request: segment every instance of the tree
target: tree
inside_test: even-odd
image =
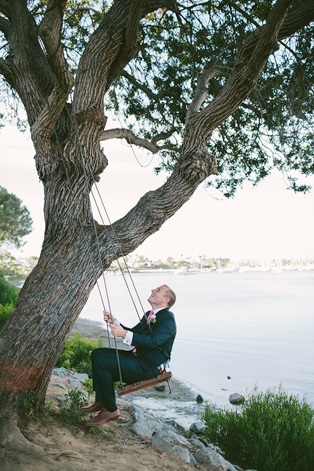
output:
[[[22,239],[32,231],[32,221],[28,209],[22,205],[22,201],[13,194],[8,193],[6,189],[0,186],[0,245],[6,242],[14,245],[17,247],[21,247],[24,243]]]
[[[2,36],[0,71],[8,89],[19,99],[25,108],[35,150],[36,169],[44,187],[44,214],[46,226],[42,251],[37,265],[25,282],[13,312],[1,333],[0,359],[1,443],[9,447],[42,453],[35,445],[28,444],[18,429],[18,403],[30,393],[42,404],[52,369],[63,347],[66,338],[98,278],[117,256],[127,255],[152,234],[192,196],[198,186],[208,178],[230,196],[244,179],[251,179],[254,184],[267,175],[274,165],[291,173],[292,185],[297,189],[294,172],[298,170],[305,175],[314,171],[310,143],[313,136],[310,128],[312,55],[310,23],[314,17],[313,0],[249,1],[245,3],[228,1],[120,0],[109,2],[62,0],[0,0],[0,29]],[[157,190],[146,193],[126,215],[109,226],[94,221],[89,196],[91,189],[109,163],[100,146],[100,140],[123,138],[162,156],[162,163],[156,171],[168,170],[168,181]],[[125,113],[129,120],[128,129],[107,129],[106,113],[118,111]],[[263,146],[267,136],[271,144],[281,153],[269,155]]]

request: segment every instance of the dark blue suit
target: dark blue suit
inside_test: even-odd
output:
[[[112,412],[117,409],[113,383],[120,379],[119,368],[119,362],[123,381],[124,383],[133,383],[159,375],[158,366],[170,360],[171,352],[176,334],[176,325],[173,313],[166,308],[157,312],[156,317],[156,321],[147,324],[147,312],[136,326],[129,328],[121,324],[125,330],[129,330],[133,332],[133,339],[132,344],[136,349],[136,355],[129,351],[119,350],[118,355],[115,349],[105,348],[100,348],[93,351],[91,356],[93,371],[93,377],[94,389],[96,393],[95,402],[104,402],[108,411]]]

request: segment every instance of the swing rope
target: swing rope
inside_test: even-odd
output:
[[[88,182],[91,181],[95,187],[103,209],[108,221],[113,238],[116,242],[118,240],[103,200],[94,177],[90,169],[88,160],[82,147],[78,134],[77,124],[74,118],[69,114],[69,110],[67,110],[70,120],[72,120],[73,126],[77,140],[84,176],[86,190],[88,191]],[[117,251],[114,248],[115,259],[116,259],[125,284],[139,320],[141,319],[137,306],[132,295],[132,293],[121,264],[119,258]],[[143,306],[125,257],[121,254],[128,275],[131,282],[138,301],[144,314],[147,319]],[[123,381],[120,363],[117,341],[116,337],[114,337],[114,341],[119,373],[120,387],[123,387]],[[93,227],[97,245],[99,260],[101,265],[100,246],[94,217],[92,210]],[[102,274],[107,300],[108,308],[112,319],[112,312],[110,302],[108,289],[104,272]],[[91,194],[96,208],[102,223],[105,227],[105,223],[100,209],[93,191],[91,188]],[[105,309],[105,305],[97,278],[96,278],[96,282],[104,310]],[[110,347],[110,336],[107,322],[108,341]],[[66,165],[65,164],[66,175],[69,182],[70,180]],[[59,148],[62,158],[64,158],[59,141],[58,142]],[[150,324],[149,326],[151,332],[152,332]],[[82,229],[81,221],[80,224]]]
[[[125,270],[123,270],[118,254],[114,247],[114,254],[120,271],[123,277],[124,282],[136,312],[140,321],[140,315],[124,271],[126,271],[135,294],[142,311],[147,321],[147,317],[128,265],[125,258],[122,253],[120,245],[103,200],[94,177],[90,169],[88,159],[87,159],[78,134],[77,123],[67,108],[68,115],[73,126],[79,149],[79,153],[81,160],[83,171],[83,175],[85,183],[85,189],[89,192],[89,180],[94,185],[103,210],[106,216],[114,240],[117,244],[121,252],[120,257],[124,261]],[[119,351],[116,337],[114,337],[114,341],[118,367],[120,384],[118,391],[119,395],[138,390],[163,381],[168,381],[172,375],[171,372],[165,372],[150,380],[146,380],[132,385],[125,386],[123,381],[119,356]],[[64,156],[57,133],[55,131],[55,135],[60,155],[64,163],[64,168],[70,191],[74,193],[73,187]],[[93,211],[91,206],[94,235],[95,235],[100,266],[102,266],[100,245]],[[103,270],[102,275],[107,301],[108,309],[113,320],[108,288],[104,272]],[[105,226],[106,225],[92,188],[90,192],[102,223]],[[93,270],[95,281],[104,311],[106,309],[103,297],[95,271]],[[79,221],[80,228],[86,241],[85,232],[81,221]],[[108,342],[110,347],[111,346],[109,329],[107,321]],[[148,324],[151,334],[152,332],[151,326]]]

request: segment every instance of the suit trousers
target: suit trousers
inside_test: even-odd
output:
[[[116,398],[113,383],[120,380],[119,365],[120,363],[121,374],[123,382],[128,384],[137,382],[143,380],[147,375],[140,362],[136,356],[132,352],[128,351],[119,350],[118,357],[116,349],[104,348],[99,348],[92,351],[91,356],[93,376],[93,386],[95,393],[95,402],[103,402],[108,411],[113,412],[117,409]]]

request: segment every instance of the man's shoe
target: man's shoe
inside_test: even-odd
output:
[[[105,408],[105,404],[102,402],[95,402],[95,403],[89,406],[85,406],[79,409],[83,412],[89,413],[92,412],[96,412],[103,411]]]
[[[112,412],[106,411],[102,411],[94,418],[87,421],[86,420],[86,425],[89,426],[101,426],[111,421],[115,421],[119,419],[120,415],[119,409],[115,410],[117,411]]]

